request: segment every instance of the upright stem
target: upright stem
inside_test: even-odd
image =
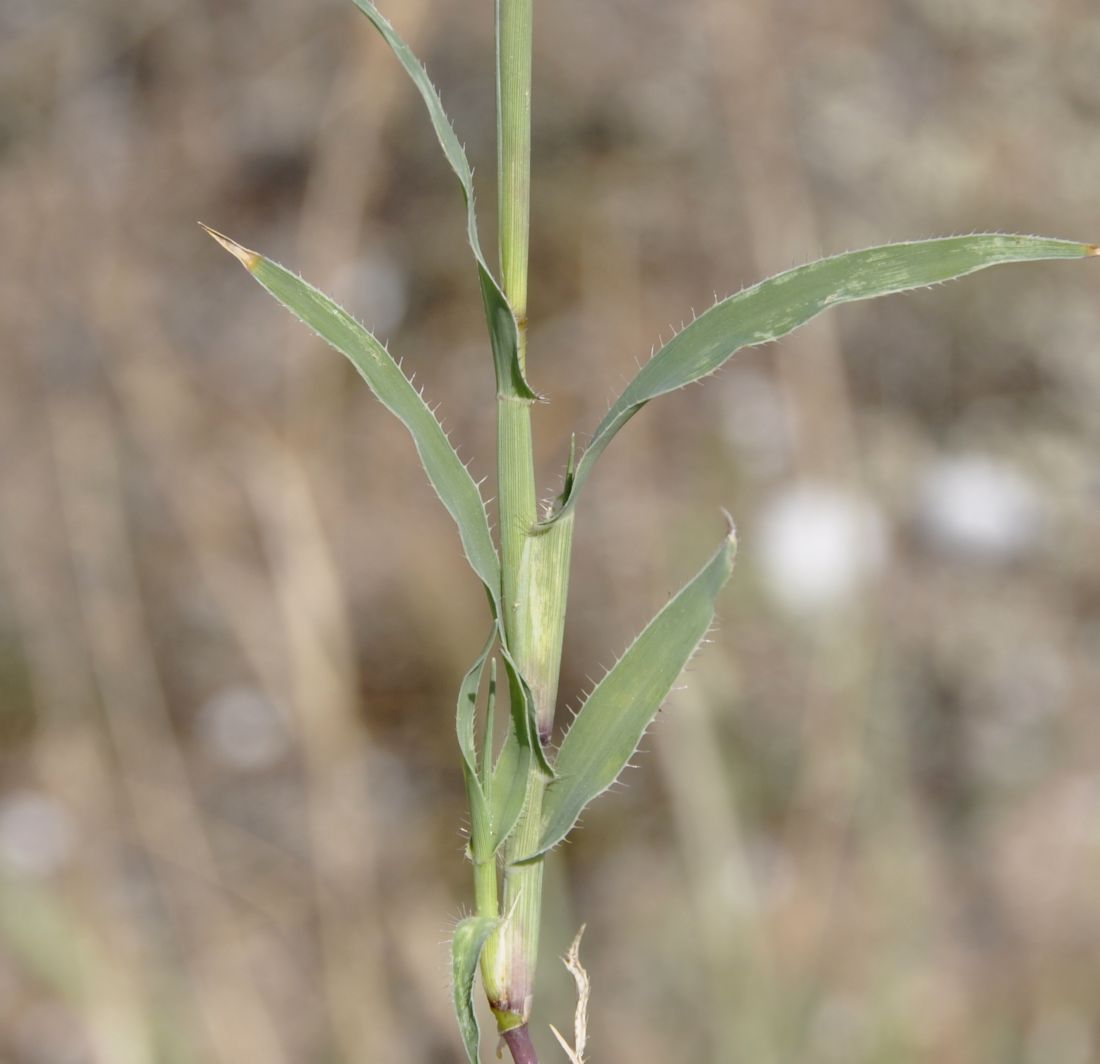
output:
[[[496,0],[499,249],[502,287],[517,319],[520,362],[525,365],[527,326],[527,274],[529,250],[530,130],[533,0]],[[537,519],[529,402],[501,396],[498,403],[498,449],[504,617],[505,632],[514,653],[523,641],[524,620],[517,608],[523,550],[527,534]]]
[[[531,72],[532,60],[533,0],[497,0],[498,197],[500,260],[503,287],[520,324],[520,361],[525,363],[530,192]]]
[[[517,320],[520,364],[526,364],[530,178],[530,133],[533,0],[497,0],[498,194],[501,283]],[[497,1020],[517,1064],[538,1064],[526,1028],[532,996],[541,907],[542,863],[515,865],[515,859],[537,848],[545,780],[536,766],[528,781],[527,804],[515,832],[506,847],[501,927],[486,945],[482,960],[483,979]],[[530,595],[521,593],[531,580],[530,532],[537,520],[530,403],[503,396],[498,401],[498,470],[502,576],[503,624],[508,645],[519,668],[538,698],[555,697],[557,663],[552,677],[532,675],[536,656],[529,650],[540,642]]]
[[[525,367],[527,330],[527,280],[529,247],[531,70],[532,60],[533,0],[496,0],[497,57],[498,202],[501,284],[518,322],[519,361]],[[529,402],[503,397],[498,401],[498,447],[503,597],[507,613],[503,621],[511,645],[522,622],[515,612],[523,545],[526,534],[537,519]]]
[[[514,1064],[538,1064],[538,1059],[530,1035],[528,1027],[525,1025],[518,1028],[515,1028],[503,1033],[504,1040],[508,1045],[513,1057]]]

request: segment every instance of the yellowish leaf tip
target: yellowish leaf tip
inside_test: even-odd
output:
[[[732,545],[737,546],[737,535],[735,523],[730,513],[722,507],[721,511],[727,523],[727,538]]]
[[[237,243],[230,238],[199,221],[200,227],[204,230],[224,248],[237,258],[250,273],[254,271],[261,261],[261,256]]]
[[[1087,254],[1091,256],[1100,256],[1100,245],[1087,245],[1088,250]]]

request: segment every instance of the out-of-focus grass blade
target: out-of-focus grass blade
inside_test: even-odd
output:
[[[538,398],[525,379],[518,352],[518,326],[510,305],[488,266],[481,249],[477,226],[472,171],[464,150],[443,108],[441,100],[423,65],[386,19],[369,0],[353,0],[387,42],[421,94],[444,154],[460,181],[466,203],[468,239],[476,261],[495,363],[498,394],[532,401]]]
[[[413,439],[431,484],[457,524],[467,559],[485,586],[498,616],[500,599],[499,562],[491,536],[485,506],[475,482],[459,458],[436,417],[385,347],[370,333],[327,296],[281,266],[204,225],[208,233],[239,260],[263,288],[351,362],[380,401],[405,424]]]
[[[781,273],[720,302],[683,329],[645,365],[603,418],[581,459],[555,521],[573,505],[591,469],[618,430],[648,401],[716,372],[738,349],[779,339],[833,305],[868,299],[944,282],[996,264],[1053,259],[1074,259],[1100,254],[1097,246],[1038,237],[986,234],[967,236],[887,245],[835,256]]]
[[[703,639],[712,622],[716,598],[732,572],[736,543],[733,527],[712,559],[656,616],[590,694],[564,738],[554,766],[557,778],[550,783],[544,801],[544,824],[538,850],[531,858],[552,848],[567,835],[586,806],[613,783],[636,750],[641,738],[683,669]]]
[[[479,1064],[479,1026],[474,1009],[472,996],[473,986],[481,953],[487,940],[499,923],[497,919],[486,917],[471,917],[461,921],[456,928],[452,942],[452,987],[455,1010],[464,1045],[470,1064]]]

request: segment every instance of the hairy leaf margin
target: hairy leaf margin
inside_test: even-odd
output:
[[[590,471],[617,432],[649,401],[710,375],[742,348],[770,342],[783,337],[834,305],[892,294],[945,282],[994,265],[1016,262],[1081,258],[1100,254],[1097,246],[1039,237],[996,234],[977,235],[888,244],[826,258],[778,274],[721,301],[691,322],[650,359],[609,409],[580,459],[557,511],[541,528],[559,519],[573,507]]]
[[[446,159],[459,179],[467,209],[467,236],[476,262],[495,366],[498,395],[534,402],[540,398],[527,383],[519,356],[519,329],[515,315],[503,291],[490,270],[481,248],[477,223],[472,170],[465,152],[443,107],[441,99],[421,62],[370,0],[353,0],[383,37],[419,91]]]
[[[566,733],[554,763],[556,778],[548,785],[543,808],[543,829],[537,852],[523,857],[524,861],[535,859],[565,838],[587,805],[611,786],[621,773],[682,671],[699,646],[712,624],[717,596],[732,574],[737,540],[731,523],[727,536],[711,559],[658,613],[591,692]]]

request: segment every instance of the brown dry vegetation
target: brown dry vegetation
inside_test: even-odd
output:
[[[365,21],[342,0],[1,0],[0,34],[0,1059],[18,1064],[287,1064],[458,1061],[443,941],[470,894],[459,834],[462,789],[451,724],[456,683],[484,638],[485,603],[407,440],[336,356],[299,330],[196,227],[201,218],[301,271],[379,329],[425,386],[478,475],[492,474],[491,374],[459,200],[414,93]],[[647,409],[606,458],[581,508],[562,694],[570,702],[709,550],[725,504],[741,524],[742,556],[714,639],[664,713],[630,779],[551,861],[541,1020],[568,1025],[571,983],[556,961],[582,918],[593,985],[592,1059],[613,1039],[636,1064],[688,1061],[823,1064],[1086,1064],[1100,1060],[1100,466],[1100,314],[1095,269],[1050,263],[996,271],[932,292],[844,310],[777,346],[743,353],[718,379]],[[719,295],[802,259],[883,240],[995,228],[1095,240],[1100,234],[1100,9],[1090,0],[581,1],[538,5],[530,376],[554,401],[536,419],[545,489],[553,490],[573,426],[588,428],[660,334]],[[799,484],[872,508],[885,561],[824,608],[792,614],[767,574],[767,512]],[[394,0],[389,14],[428,63],[477,168],[488,247],[494,190],[490,4]],[[937,525],[933,472],[960,455],[980,455],[1024,500],[978,545]]]

